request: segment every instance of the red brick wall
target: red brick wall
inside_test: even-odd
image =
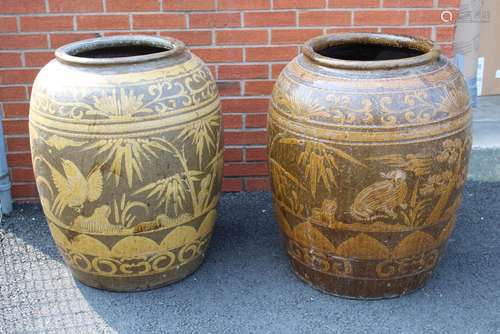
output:
[[[455,18],[460,0],[190,0],[0,0],[0,100],[4,115],[4,129],[13,184],[13,196],[18,199],[29,200],[37,197],[30,159],[27,121],[31,84],[39,69],[53,57],[53,50],[65,43],[97,36],[130,33],[141,33],[175,37],[182,40],[209,64],[218,81],[223,105],[226,150],[223,187],[225,191],[258,190],[268,188],[265,146],[266,140],[265,122],[268,100],[274,80],[285,64],[299,52],[299,46],[307,39],[325,33],[352,31],[372,31],[420,35],[440,41],[446,55],[452,55],[453,23],[443,22],[441,12],[449,9]]]

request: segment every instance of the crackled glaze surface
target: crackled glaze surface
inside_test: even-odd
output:
[[[202,260],[214,227],[221,180],[222,154],[220,103],[214,79],[202,61],[187,50],[175,56],[131,65],[81,66],[53,60],[39,74],[34,85],[30,109],[30,132],[33,162],[38,189],[45,214],[54,239],[66,262],[81,281],[92,286],[114,290],[134,290],[150,288],[178,280],[195,270]]]
[[[465,83],[460,73],[446,58],[440,57],[422,65],[382,70],[354,70],[330,68],[316,64],[302,53],[283,70],[274,88],[268,121],[269,138],[268,149],[274,199],[278,221],[286,240],[286,246],[294,271],[306,282],[329,293],[355,298],[378,298],[396,296],[422,286],[429,277],[454,226],[466,175],[471,143],[470,128],[470,108]]]

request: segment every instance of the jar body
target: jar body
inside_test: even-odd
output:
[[[143,290],[164,285],[178,280],[193,272],[203,260],[214,226],[221,181],[222,153],[220,104],[214,79],[204,62],[187,51],[173,57],[131,64],[101,65],[80,65],[53,60],[42,69],[34,83],[30,109],[30,136],[33,164],[40,198],[53,238],[65,261],[77,278],[87,285],[115,291]]]
[[[471,142],[469,101],[464,80],[456,68],[444,56],[426,64],[383,70],[355,70],[330,68],[319,65],[304,55],[299,55],[282,72],[275,85],[268,121],[269,140],[268,145],[269,161],[275,210],[294,272],[304,281],[325,292],[351,298],[381,298],[397,296],[422,286],[429,278],[440,257],[454,225],[466,174]]]

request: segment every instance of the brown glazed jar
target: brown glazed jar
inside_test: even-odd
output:
[[[207,66],[178,40],[144,36],[121,36],[93,39],[69,44],[56,50],[54,59],[41,70],[34,83],[30,109],[30,134],[33,164],[40,198],[53,238],[65,261],[77,278],[89,286],[116,291],[142,290],[162,286],[181,279],[195,270],[203,260],[214,227],[221,180],[222,153],[220,104],[216,84]]]
[[[272,186],[277,219],[286,241],[286,247],[293,270],[303,281],[325,292],[345,297],[366,299],[394,297],[422,287],[431,276],[454,226],[466,175],[471,143],[471,115],[466,86],[461,74],[431,41],[401,36],[362,33],[323,36],[307,41],[301,53],[283,71],[275,84],[268,121],[269,138],[268,147]]]

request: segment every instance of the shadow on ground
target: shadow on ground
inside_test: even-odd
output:
[[[270,193],[241,193],[224,195],[220,205],[220,215],[210,250],[204,265],[194,274],[181,282],[161,289],[136,293],[113,293],[92,289],[74,281],[62,262],[51,240],[39,207],[34,205],[21,205],[13,215],[0,225],[0,332],[73,332],[128,333],[139,332],[270,333],[322,333],[328,331],[354,331],[360,333],[495,333],[500,331],[500,228],[497,222],[500,215],[500,183],[469,182],[464,193],[464,203],[460,211],[457,227],[449,243],[446,253],[430,283],[424,288],[412,294],[396,299],[369,302],[348,300],[328,296],[310,288],[294,277],[289,269],[272,211]]]

